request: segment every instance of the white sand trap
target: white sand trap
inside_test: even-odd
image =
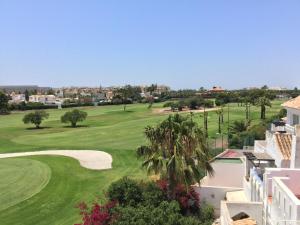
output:
[[[112,168],[112,159],[111,155],[107,153],[102,151],[90,150],[48,150],[46,151],[25,152],[17,153],[10,153],[0,154],[0,158],[4,158],[17,157],[23,156],[44,155],[54,155],[65,156],[73,158],[79,161],[80,165],[83,167],[94,170],[99,170],[108,169]]]

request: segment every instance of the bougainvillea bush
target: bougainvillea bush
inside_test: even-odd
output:
[[[101,205],[95,202],[89,210],[88,206],[84,203],[80,203],[77,207],[79,208],[81,216],[82,216],[82,223],[76,225],[102,225],[111,224],[114,222],[115,218],[115,213],[113,213],[114,206],[115,208],[118,202],[114,201],[110,201],[105,204],[106,205]]]
[[[211,224],[213,220],[213,214],[214,212],[212,207],[205,205],[200,206],[199,196],[192,187],[187,190],[184,185],[177,185],[172,195],[172,199],[168,198],[167,189],[168,181],[162,180],[155,182],[139,182],[125,177],[116,182],[112,183],[108,189],[107,196],[108,200],[106,204],[102,205],[95,203],[89,208],[84,202],[78,205],[82,219],[81,225],[152,225],[189,225],[187,224],[196,225]]]

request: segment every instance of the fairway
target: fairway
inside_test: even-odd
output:
[[[141,162],[136,158],[135,149],[145,143],[143,131],[147,125],[154,125],[168,115],[160,115],[151,111],[146,104],[127,105],[127,111],[123,111],[122,105],[116,106],[86,107],[82,109],[88,113],[88,119],[77,128],[72,128],[60,123],[60,116],[70,109],[56,110],[47,110],[51,116],[42,125],[45,129],[26,129],[31,126],[22,124],[22,118],[26,112],[16,112],[6,116],[0,116],[0,153],[20,152],[65,149],[83,149],[100,150],[108,153],[113,157],[112,169],[101,171],[94,171],[81,167],[77,160],[62,156],[29,156],[20,158],[0,159],[0,225],[7,225],[41,225],[55,224],[60,225],[67,225],[81,222],[75,205],[82,201],[90,202],[104,197],[104,192],[110,183],[126,175],[136,178],[147,179],[145,171],[141,169]],[[238,107],[236,103],[229,106],[230,114],[230,121],[245,119],[245,107]],[[216,112],[209,112],[208,121],[209,134],[211,138],[216,135],[218,125]],[[281,101],[274,101],[272,107],[267,109],[267,116],[279,112]],[[252,106],[251,111],[251,117],[254,123],[259,122],[259,108]],[[194,120],[203,125],[203,118],[200,113],[194,115]],[[154,109],[161,108],[163,104],[154,104]],[[227,119],[225,107],[225,122],[224,131],[226,131]]]

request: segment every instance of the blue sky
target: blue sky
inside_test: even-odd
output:
[[[159,83],[169,85],[174,88],[189,88],[210,87],[214,85],[220,85],[226,88],[235,88],[264,85],[277,86],[300,87],[300,0],[249,0],[245,1],[237,0],[210,1],[192,0],[105,0],[35,0],[0,0],[0,84],[37,84],[43,86],[87,85],[94,86],[102,85],[141,84]]]

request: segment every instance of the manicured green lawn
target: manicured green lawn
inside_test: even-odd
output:
[[[0,169],[0,178],[1,176],[0,190],[7,190],[4,192],[0,192],[0,200],[1,204],[0,207],[0,211],[15,205],[33,196],[41,191],[48,183],[50,179],[51,175],[51,171],[48,165],[35,160],[26,159],[18,158],[10,158],[1,160]]]
[[[0,159],[0,225],[52,224],[67,225],[79,222],[78,210],[74,206],[82,201],[92,202],[98,198],[103,199],[104,192],[110,183],[126,175],[146,179],[146,173],[140,168],[141,162],[136,159],[135,152],[136,147],[146,142],[142,133],[145,126],[155,124],[167,116],[155,114],[143,104],[136,104],[127,106],[128,111],[124,112],[122,106],[87,107],[83,108],[88,114],[88,119],[80,125],[84,126],[75,129],[67,127],[59,122],[61,115],[69,109],[59,110],[48,110],[51,117],[41,125],[48,128],[36,130],[27,129],[28,125],[24,125],[21,120],[25,112],[19,112],[6,116],[0,116],[0,153],[55,149],[93,149],[105,151],[111,154],[113,158],[113,169],[105,171],[93,171],[81,167],[77,161],[67,157],[45,156],[26,157],[15,159]],[[230,107],[230,120],[244,119],[245,108],[233,103]],[[209,136],[215,136],[217,129],[217,116],[215,112],[209,112]],[[279,112],[281,102],[275,101],[271,109],[267,111],[268,115]],[[252,117],[255,123],[259,121],[259,109],[252,106]],[[197,113],[193,118],[202,125],[203,118]],[[161,108],[162,104],[157,104],[153,106]],[[45,182],[49,182],[42,190]],[[14,199],[8,202],[9,197]],[[225,114],[225,126],[227,117]]]

